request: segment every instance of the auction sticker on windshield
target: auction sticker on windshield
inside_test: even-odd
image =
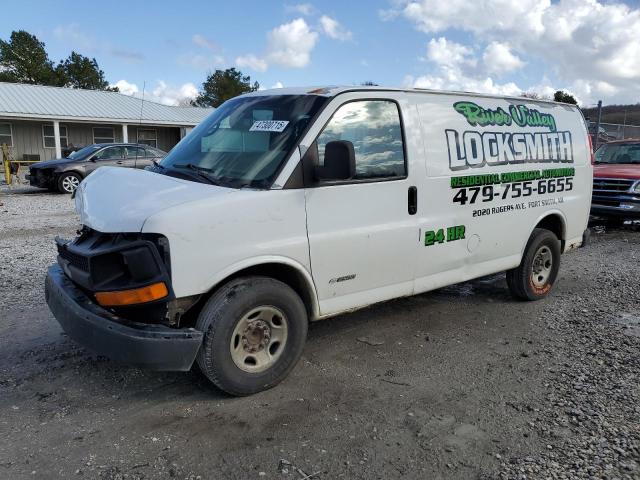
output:
[[[266,120],[259,120],[254,122],[249,131],[275,132],[279,133],[283,131],[286,127],[290,121]]]

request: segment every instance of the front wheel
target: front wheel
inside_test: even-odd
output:
[[[220,288],[207,302],[200,313],[195,327],[204,333],[203,344],[197,356],[197,365],[206,377],[220,389],[230,394],[239,396],[248,395],[273,387],[285,378],[294,367],[301,356],[306,338],[308,320],[305,306],[296,292],[287,285],[277,280],[265,277],[247,277],[233,280]]]
[[[520,265],[514,269],[507,271],[507,284],[513,296],[519,299],[531,301],[542,299],[550,292],[557,277],[559,269],[561,252],[559,239],[549,230],[536,228],[533,232],[528,242]]]
[[[72,194],[78,186],[82,179],[78,174],[74,173],[64,173],[59,176],[57,183],[58,191],[61,193],[65,193]]]

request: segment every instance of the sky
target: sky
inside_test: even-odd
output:
[[[560,88],[576,96],[581,105],[589,106],[602,99],[604,104],[640,102],[640,0],[391,0],[290,2],[245,0],[237,1],[113,1],[103,4],[87,1],[45,1],[23,0],[11,3],[11,14],[0,18],[0,38],[7,40],[12,30],[26,30],[44,41],[51,60],[57,61],[68,56],[71,50],[96,58],[111,85],[117,85],[122,93],[140,96],[144,88],[145,99],[171,104],[185,103],[194,96],[210,71],[235,67],[265,88],[318,85],[357,85],[368,81],[385,86],[448,89],[514,95],[527,91],[549,96]]]

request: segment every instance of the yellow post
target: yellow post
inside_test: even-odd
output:
[[[6,144],[2,144],[3,159],[3,163],[6,181],[7,185],[11,185],[11,171],[9,157],[8,148]]]

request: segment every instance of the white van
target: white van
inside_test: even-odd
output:
[[[276,385],[292,370],[302,353],[309,322],[399,297],[412,295],[505,270],[509,287],[517,299],[536,300],[548,295],[557,277],[561,254],[581,245],[587,225],[592,187],[591,146],[583,118],[578,107],[558,103],[463,93],[377,88],[297,88],[255,92],[227,101],[189,134],[151,171],[104,167],[83,181],[74,196],[83,227],[74,241],[58,241],[58,262],[48,270],[45,295],[52,311],[68,335],[93,350],[118,361],[160,370],[189,370],[194,362],[215,385],[232,395],[247,395]]]

